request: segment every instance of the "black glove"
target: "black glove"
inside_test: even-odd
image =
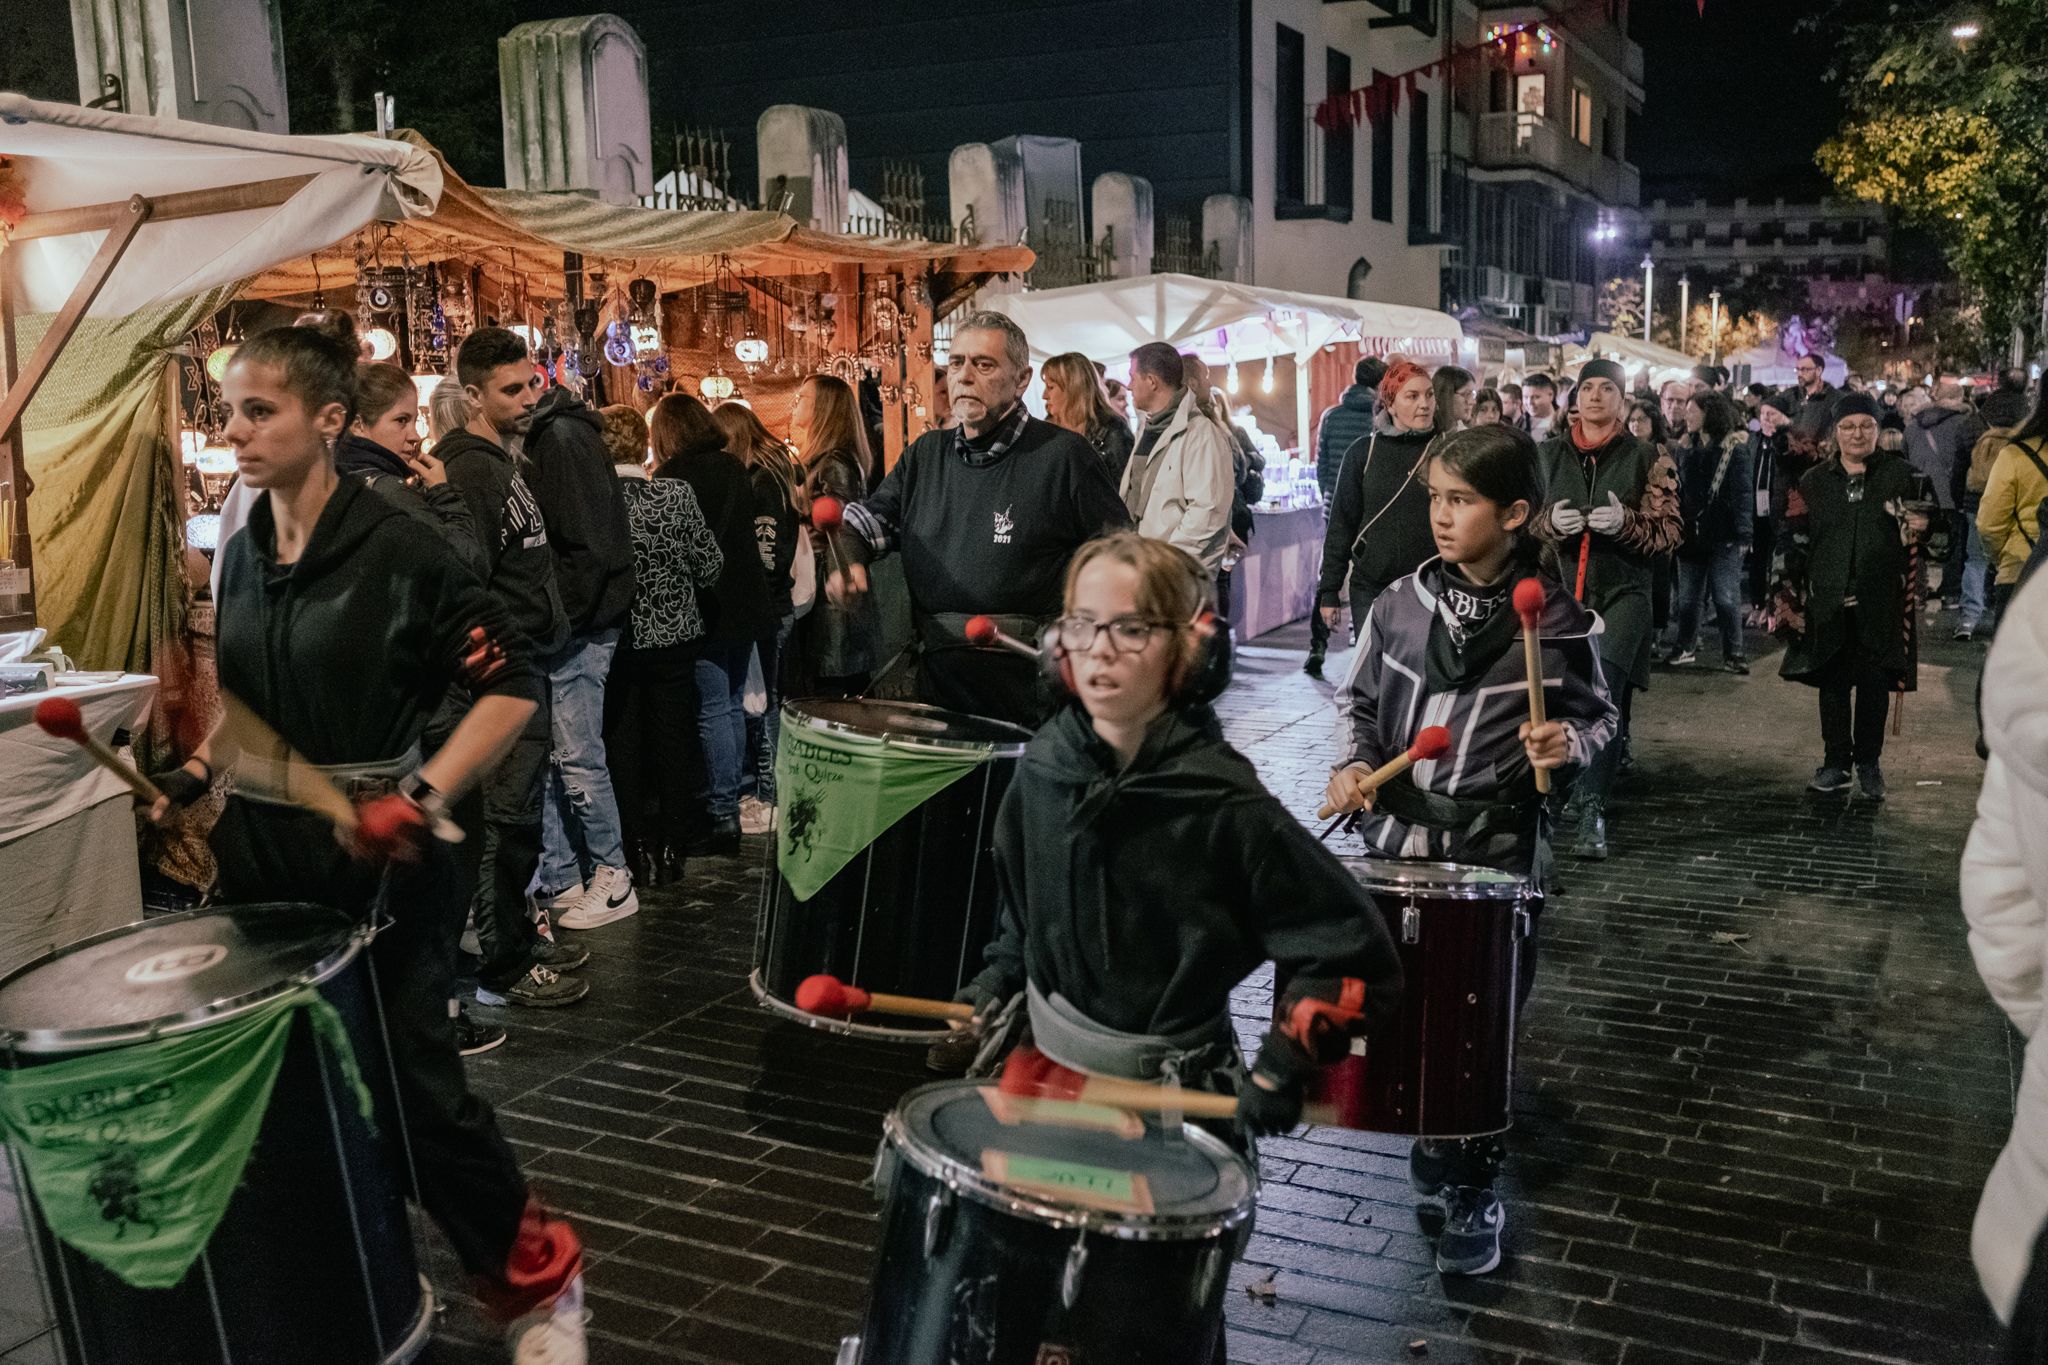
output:
[[[1265,1036],[1251,1071],[1238,1085],[1239,1120],[1252,1134],[1268,1136],[1288,1133],[1300,1120],[1305,1085],[1316,1069],[1315,1059],[1293,1038],[1276,1027]]]
[[[184,765],[151,774],[149,780],[165,797],[173,809],[186,807],[204,796],[212,784],[212,769],[202,760],[192,760],[207,768],[204,778],[194,774]]]
[[[1356,977],[1333,978],[1296,977],[1287,984],[1276,1014],[1276,1032],[1285,1033],[1315,1061],[1326,1065],[1342,1059],[1348,1050],[1350,1038],[1360,1031],[1364,1021],[1365,983]]]

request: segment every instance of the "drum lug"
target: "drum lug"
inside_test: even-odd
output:
[[[944,1245],[950,1226],[954,1197],[951,1187],[941,1187],[932,1194],[927,1204],[924,1234],[924,1252],[929,1259]]]
[[[1419,908],[1411,903],[1404,907],[1402,914],[1402,924],[1401,935],[1403,944],[1413,945],[1420,941],[1420,919]]]
[[[1077,1237],[1066,1258],[1061,1278],[1061,1298],[1063,1307],[1071,1311],[1078,1297],[1088,1254],[1086,1242],[1087,1234],[1085,1228],[1077,1232]]]
[[[1521,939],[1527,939],[1532,931],[1532,920],[1528,910],[1518,907],[1515,913],[1516,936]]]
[[[870,1178],[870,1183],[878,1203],[886,1204],[892,1187],[896,1162],[892,1155],[893,1149],[886,1137],[878,1146]]]
[[[862,1353],[860,1335],[842,1337],[834,1365],[860,1365]]]

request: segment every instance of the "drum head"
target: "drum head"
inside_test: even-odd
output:
[[[977,1201],[1059,1223],[1089,1226],[1113,1236],[1165,1240],[1206,1236],[1241,1221],[1251,1210],[1255,1187],[1249,1166],[1214,1136],[1186,1124],[1174,1131],[1153,1119],[1099,1106],[1016,1099],[1002,1094],[992,1082],[961,1081],[926,1085],[907,1095],[890,1118],[888,1132],[907,1160]],[[1064,1199],[1056,1190],[1063,1178],[1083,1193]]]
[[[1010,723],[918,703],[847,699],[804,699],[787,702],[784,708],[785,723],[939,748],[969,748],[978,750],[992,746],[996,756],[1016,756],[1031,737],[1031,731]]]
[[[314,905],[271,903],[220,908],[149,920],[85,939],[37,959],[0,980],[0,1031],[17,1051],[36,1053],[89,1050],[200,1026],[334,974],[356,953],[355,922],[339,911]]]
[[[1354,856],[1339,858],[1361,886],[1370,891],[1408,894],[1447,899],[1520,899],[1528,893],[1528,883],[1519,876],[1492,868],[1455,863]]]

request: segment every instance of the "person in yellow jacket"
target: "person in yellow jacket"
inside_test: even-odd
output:
[[[2021,571],[2041,534],[2040,511],[2043,500],[2048,497],[2048,402],[2039,402],[2030,418],[2014,432],[2012,439],[1995,457],[1979,507],[1977,525],[1990,559],[1996,567],[1996,582],[1993,592],[1994,613],[2000,617],[2013,594]]]

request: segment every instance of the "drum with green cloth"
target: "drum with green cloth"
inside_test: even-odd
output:
[[[948,999],[978,971],[995,923],[994,819],[1030,732],[1005,722],[908,702],[812,699],[786,703],[777,762],[778,826],[773,854],[764,868],[752,990],[766,1007],[815,1027],[898,1041],[928,1041],[947,1032],[944,1026],[867,1017],[846,1021],[812,1014],[796,1007],[797,986],[808,976],[827,973],[869,992]]]
[[[66,946],[0,979],[0,1125],[65,1359],[75,1365],[135,1361],[220,1362],[231,1365],[361,1365],[409,1360],[425,1346],[433,1308],[406,1223],[403,1138],[374,988],[363,953],[369,932],[331,908],[263,903],[151,919]]]

